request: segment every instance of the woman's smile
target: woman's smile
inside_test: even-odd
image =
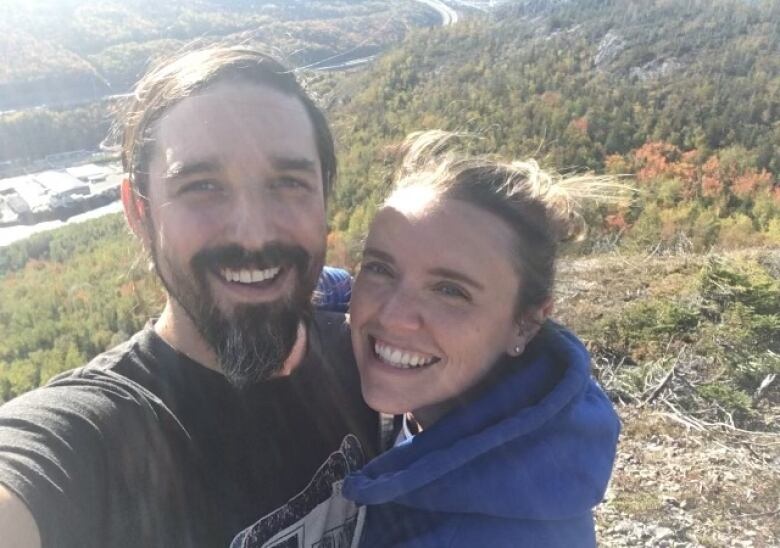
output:
[[[390,343],[374,337],[369,337],[369,342],[373,341],[374,354],[377,359],[393,367],[401,369],[416,369],[432,365],[440,361],[440,358],[434,355],[420,352],[409,348],[404,345],[398,345]]]

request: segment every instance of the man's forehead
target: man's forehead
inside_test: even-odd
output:
[[[154,132],[154,137],[157,142],[158,158],[164,162],[166,170],[178,170],[183,166],[197,161],[224,162],[237,157],[251,158],[258,155],[289,156],[294,152],[294,156],[316,160],[318,156],[313,125],[301,101],[295,96],[287,95],[262,85],[248,84],[221,84],[196,95],[182,100],[161,117]]]

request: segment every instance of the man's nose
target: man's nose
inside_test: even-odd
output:
[[[275,209],[272,204],[261,192],[255,191],[237,192],[234,197],[232,211],[227,214],[231,217],[227,221],[231,238],[238,244],[247,249],[260,249],[268,243],[277,240],[279,236]]]
[[[399,285],[391,292],[381,304],[379,310],[378,319],[382,326],[389,329],[402,330],[415,330],[421,327],[423,323],[423,319],[420,300],[416,294],[403,286]]]

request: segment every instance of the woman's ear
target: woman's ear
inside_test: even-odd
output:
[[[553,302],[551,298],[548,298],[540,305],[524,312],[515,325],[515,332],[507,352],[511,356],[518,356],[522,354],[528,344],[536,335],[544,323],[551,316],[553,309]]]

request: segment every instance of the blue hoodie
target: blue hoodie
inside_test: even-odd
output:
[[[314,304],[320,309],[328,311],[344,313],[348,311],[349,305],[351,299],[352,277],[346,270],[340,268],[328,266],[324,266],[321,272],[314,294]]]
[[[368,463],[361,471],[348,477],[343,486],[344,497],[369,506],[360,546],[379,548],[386,546],[419,547],[565,547],[596,546],[592,510],[602,499],[612,470],[620,424],[610,401],[590,377],[590,357],[576,336],[549,321],[521,356],[499,366],[507,368],[507,374],[474,401],[449,413],[434,425]]]

